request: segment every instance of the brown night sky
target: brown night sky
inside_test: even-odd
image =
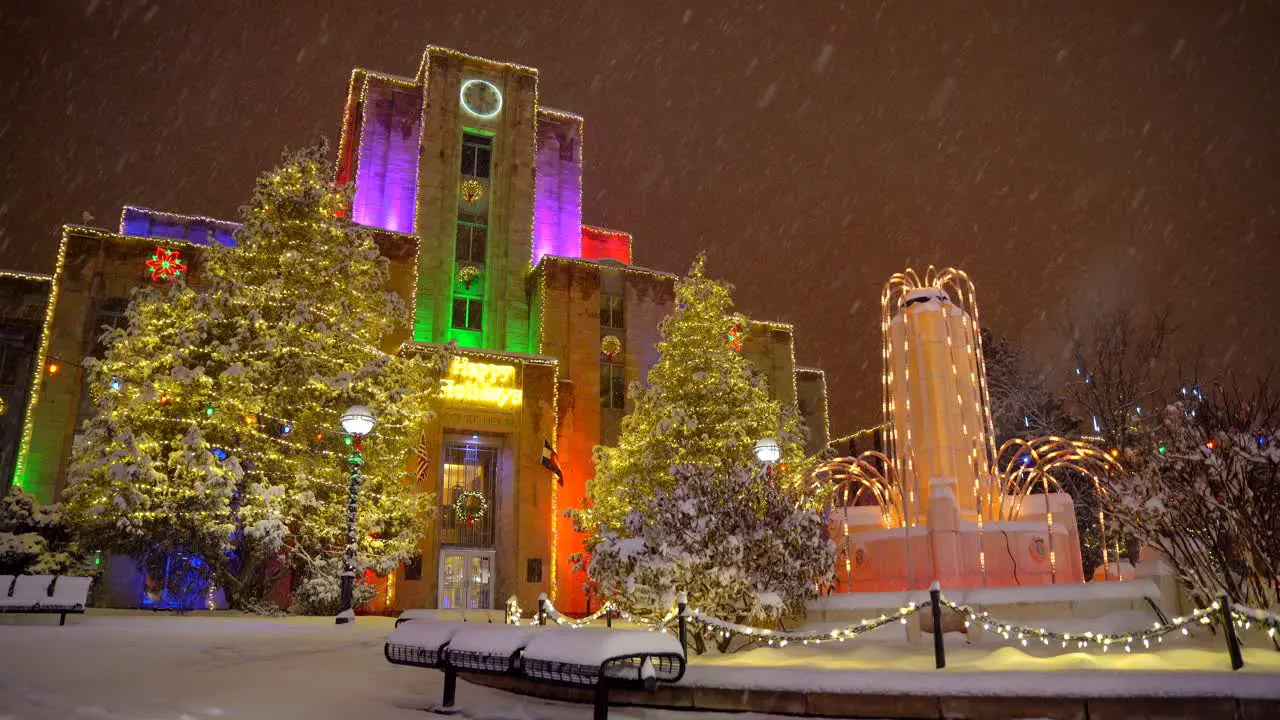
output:
[[[113,227],[123,203],[232,219],[257,174],[273,165],[283,147],[337,136],[349,71],[356,65],[411,76],[427,43],[539,67],[542,103],[586,115],[586,221],[635,232],[638,264],[682,272],[699,249],[708,250],[712,271],[736,284],[739,307],[757,317],[796,323],[799,362],[824,366],[830,380],[836,436],[876,420],[878,404],[878,291],[888,275],[909,265],[952,265],[968,270],[977,285],[985,325],[1027,344],[1053,373],[1063,372],[1063,309],[1172,306],[1180,329],[1179,353],[1201,352],[1212,371],[1265,372],[1277,356],[1280,153],[1280,4],[1206,2],[756,2],[752,3],[426,2],[18,2],[0,11],[0,28],[8,46],[0,91],[0,266],[50,272],[57,225],[89,215]]]

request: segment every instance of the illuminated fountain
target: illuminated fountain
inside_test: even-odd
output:
[[[911,268],[890,278],[882,293],[884,451],[830,460],[813,469],[809,490],[825,497],[832,534],[840,551],[836,571],[841,591],[893,591],[924,588],[936,579],[946,588],[1077,583],[1084,580],[1072,497],[1063,492],[1058,480],[1076,472],[1102,492],[1100,477],[1119,468],[1113,458],[1087,443],[1054,437],[1010,441],[996,448],[973,284],[961,270],[929,268],[922,280]],[[1102,537],[1104,568],[1109,567],[1106,535]]]

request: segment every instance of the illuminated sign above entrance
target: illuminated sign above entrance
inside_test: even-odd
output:
[[[522,404],[522,389],[518,386],[516,368],[511,366],[475,362],[465,357],[457,357],[453,360],[449,374],[441,383],[441,395],[445,400],[501,408],[516,408]]]

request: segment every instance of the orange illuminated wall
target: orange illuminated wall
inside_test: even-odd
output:
[[[581,258],[590,260],[599,259],[613,259],[625,264],[630,264],[632,260],[632,237],[630,233],[582,225]]]

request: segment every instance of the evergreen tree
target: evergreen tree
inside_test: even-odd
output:
[[[0,498],[0,575],[43,574],[86,574],[91,568],[82,556],[58,504],[45,505],[38,502],[34,496],[17,487],[11,487],[8,493]],[[0,592],[7,592],[7,588],[0,588]]]
[[[785,412],[778,402],[770,399],[765,379],[729,340],[733,329],[745,334],[749,319],[732,311],[731,287],[704,275],[704,258],[700,256],[675,288],[676,308],[660,323],[659,359],[649,371],[646,384],[633,384],[629,392],[634,401],[634,411],[622,419],[617,447],[595,447],[595,479],[588,483],[589,507],[575,513],[576,525],[590,533],[588,547],[598,540],[600,529],[621,531],[626,514],[659,491],[671,492],[676,481],[671,471],[674,466],[695,465],[706,468],[713,476],[724,477],[738,468],[754,466],[755,441],[767,437],[777,437],[782,452],[778,472],[780,481],[795,484],[802,475],[803,432],[795,409]]]
[[[690,604],[709,616],[758,627],[775,625],[785,617],[803,617],[806,601],[817,596],[820,586],[832,580],[835,554],[823,515],[807,506],[799,489],[761,481],[758,471],[751,466],[732,468],[727,475],[718,475],[705,466],[672,467],[673,488],[659,490],[643,500],[626,516],[621,532],[605,531],[595,548],[589,570],[601,594],[625,611],[645,617],[661,617],[672,604],[674,591],[687,591]],[[713,630],[696,624],[692,630],[693,647],[700,653],[712,639],[722,652],[728,649],[733,637],[717,637]]]
[[[428,415],[448,354],[403,357],[387,354],[385,344],[409,318],[404,302],[385,289],[390,268],[371,237],[349,221],[351,188],[334,186],[323,146],[287,155],[281,167],[260,177],[232,247],[212,246],[203,251],[203,288],[195,289],[182,283],[138,291],[129,303],[127,327],[108,331],[105,357],[89,363],[88,381],[96,410],[76,445],[67,502],[91,547],[138,557],[155,573],[176,554],[197,557],[202,574],[223,586],[234,603],[251,603],[265,591],[267,561],[281,554],[306,575],[324,559],[341,554],[344,543],[348,453],[337,420],[348,404],[367,404],[379,418],[374,433],[364,440],[364,484],[360,499],[360,560],[381,573],[412,557],[434,500],[408,486],[407,454]]]

